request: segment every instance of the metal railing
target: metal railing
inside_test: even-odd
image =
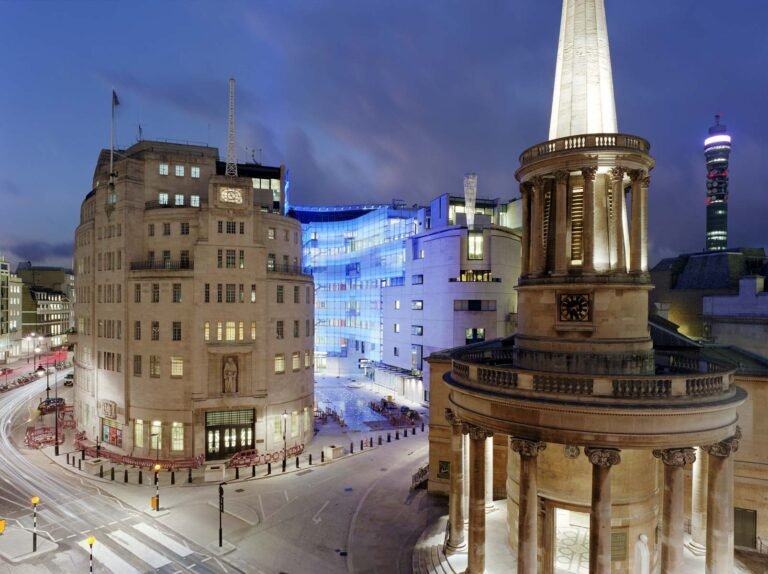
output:
[[[149,260],[147,261],[135,261],[130,263],[130,270],[194,270],[194,262],[185,260]]]
[[[297,275],[311,275],[305,272],[301,265],[295,264],[274,264],[270,265],[268,264],[267,268],[267,272],[274,273],[299,274]]]

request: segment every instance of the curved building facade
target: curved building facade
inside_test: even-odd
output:
[[[211,147],[143,141],[117,154],[112,177],[108,151],[102,151],[95,170],[93,189],[82,202],[80,223],[75,236],[76,307],[75,412],[80,428],[107,445],[137,457],[225,459],[244,449],[274,452],[309,441],[313,435],[313,282],[301,269],[301,230],[299,222],[284,215],[285,168],[240,163],[237,177],[225,176],[225,164],[218,161],[218,151]]]

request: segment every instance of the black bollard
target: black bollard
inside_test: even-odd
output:
[[[282,463],[282,471],[283,473],[286,472],[287,460],[286,458],[283,458]]]
[[[235,479],[239,479],[239,467],[235,467]]]
[[[421,431],[424,432],[425,428],[425,426],[424,422],[422,422],[421,427]]]
[[[171,485],[175,485],[175,471],[171,471]]]
[[[192,469],[191,466],[188,470],[188,483],[192,484]]]
[[[128,468],[124,469],[124,482],[127,483],[128,483]]]
[[[81,452],[81,459],[84,460],[85,460],[85,455],[86,457],[85,450],[86,449],[82,449]]]
[[[138,484],[143,484],[143,476],[142,471],[143,470],[139,469],[138,476]]]
[[[103,465],[100,465],[99,477],[102,478],[103,478]]]
[[[296,456],[296,462],[295,460],[296,466],[296,468],[299,469],[300,467],[299,456]]]
[[[364,441],[365,440],[361,439],[360,444],[360,449],[361,451],[364,450]]]
[[[81,459],[79,460],[78,461],[78,470],[82,470],[82,459]]]
[[[352,441],[350,444],[350,454],[354,453],[354,444]]]
[[[115,470],[113,466],[110,470],[110,480],[114,481],[115,479]]]
[[[399,431],[396,431],[395,438],[395,440],[399,440]]]
[[[76,460],[74,456],[72,458],[72,463],[73,469],[76,465],[75,463],[76,461]]]
[[[391,436],[389,432],[387,434],[387,443],[390,443],[391,441]]]
[[[380,434],[378,437],[378,445],[381,446],[382,444],[382,437]]]
[[[69,465],[70,463],[70,458],[69,453],[66,453],[66,464]]]
[[[311,467],[312,463],[312,456],[311,452],[308,456],[309,464]]]
[[[373,445],[373,437],[370,437],[369,440],[369,445],[372,449]]]
[[[416,429],[415,431],[415,427],[412,427],[411,430],[411,435],[415,435]]]
[[[271,462],[268,462],[267,465],[267,475],[271,475]]]
[[[321,451],[321,463],[324,463],[324,451]]]
[[[252,477],[255,477],[256,475],[256,466],[254,465],[252,465]]]

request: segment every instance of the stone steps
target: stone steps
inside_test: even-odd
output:
[[[441,545],[437,544],[426,546],[417,546],[414,550],[412,563],[414,574],[457,574],[453,569],[442,551]]]

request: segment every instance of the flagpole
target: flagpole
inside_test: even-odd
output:
[[[110,181],[112,181],[114,171],[113,167],[114,145],[114,135],[115,113],[115,92],[113,87],[112,91],[111,106],[111,115],[110,138]]]

